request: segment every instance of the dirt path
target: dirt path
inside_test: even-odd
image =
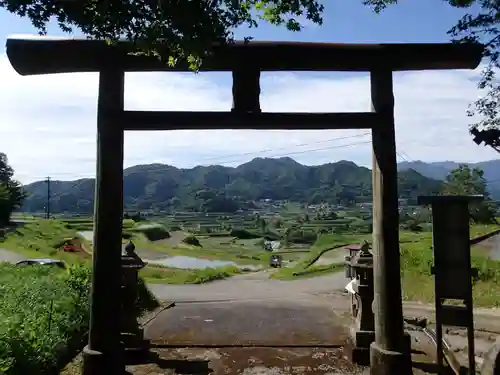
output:
[[[169,238],[160,241],[157,243],[166,243],[167,245],[172,247],[179,246],[186,237],[186,233],[182,231],[172,231]]]
[[[491,259],[500,261],[500,235],[496,235],[494,236],[489,238],[475,245],[476,246],[483,249],[485,252]]]
[[[342,263],[345,261],[345,256],[349,255],[349,251],[343,248],[336,248],[338,249],[333,249],[322,254],[320,258],[313,264],[316,266],[325,265],[329,265],[333,264]]]

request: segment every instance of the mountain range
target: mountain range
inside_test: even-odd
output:
[[[371,170],[349,161],[342,161],[314,166],[306,166],[288,157],[281,158],[257,158],[236,167],[230,167],[217,165],[196,167],[185,169],[163,164],[137,165],[124,170],[124,204],[126,209],[135,210],[153,209],[158,210],[181,209],[203,209],[207,211],[228,212],[251,207],[253,202],[261,199],[286,200],[312,204],[324,201],[333,203],[372,202]],[[51,209],[52,213],[65,212],[91,213],[93,209],[94,179],[81,179],[73,181],[51,181]],[[398,173],[399,191],[400,197],[415,201],[418,195],[434,194],[440,191],[442,182],[437,179],[428,177],[411,168],[405,168]],[[22,210],[26,212],[44,212],[47,201],[47,185],[44,180],[25,185],[25,191],[29,194],[24,203]]]
[[[399,163],[398,166],[399,171],[413,170],[427,177],[438,180],[444,180],[449,173],[450,172],[461,164],[466,164],[473,168],[478,168],[484,171],[484,177],[487,181],[488,185],[488,189],[493,199],[500,199],[500,160],[490,160],[476,163],[459,163],[452,161],[433,162],[413,161],[407,161]]]

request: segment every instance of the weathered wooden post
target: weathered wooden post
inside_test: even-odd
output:
[[[236,69],[232,71],[233,81],[232,91],[233,99],[232,107],[231,111],[238,113],[261,113],[260,102],[260,70],[254,67],[245,65],[243,61],[242,61],[240,66]]]
[[[371,345],[371,375],[386,375],[396,373],[403,375],[412,374],[411,355],[409,345],[409,337],[405,337],[402,308],[401,293],[400,261],[399,242],[399,225],[397,171],[395,136],[393,82],[392,71],[387,69],[372,71],[370,75],[371,88],[372,111],[377,114],[377,119],[372,129],[373,159],[372,177],[373,191],[373,227],[374,285],[375,340]]]
[[[95,191],[92,292],[91,299],[89,341],[83,352],[83,371],[84,375],[118,374],[124,371],[123,354],[120,341],[121,287],[121,247],[123,200],[123,154],[124,132],[120,124],[115,121],[117,113],[123,111],[124,99],[124,72],[111,68],[100,71],[99,78],[98,113],[97,126],[97,167]]]
[[[435,279],[435,305],[437,348],[437,359],[439,371],[444,371],[443,350],[443,325],[462,327],[467,328],[468,338],[469,375],[475,374],[474,328],[473,317],[472,277],[477,273],[471,268],[470,249],[470,231],[469,227],[470,219],[468,206],[470,202],[483,200],[484,196],[422,196],[417,198],[419,204],[431,204],[433,220],[433,246],[434,264],[432,269]],[[458,300],[460,305],[445,304],[447,300]]]

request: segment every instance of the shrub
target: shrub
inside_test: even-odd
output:
[[[264,238],[269,241],[277,241],[282,239],[282,236],[278,233],[274,231],[268,230],[266,230],[264,234]]]
[[[317,239],[318,238],[317,234],[313,231],[299,230],[291,230],[288,236],[288,240],[291,242],[305,244],[310,244],[314,243]]]
[[[239,239],[253,239],[262,237],[258,235],[245,229],[239,228],[235,228],[231,230],[230,235],[230,236],[235,237]]]
[[[143,225],[136,228],[132,229],[132,231],[142,233],[150,241],[158,241],[163,239],[170,238],[171,236],[167,229],[163,225],[159,224],[153,224],[149,225]]]
[[[57,373],[67,355],[81,349],[83,336],[88,330],[88,320],[91,269],[83,265],[72,265],[67,271],[45,266],[18,267],[4,263],[0,263],[0,321],[0,373],[8,375],[41,374],[40,375]],[[158,304],[141,279],[139,286],[138,301],[138,310],[154,309]]]
[[[183,239],[182,242],[184,242],[186,244],[194,246],[197,246],[201,247],[201,245],[198,239],[194,235],[190,235]]]
[[[12,375],[23,374],[43,374],[51,372],[57,369],[61,356],[61,347],[74,345],[75,340],[80,340],[81,336],[88,328],[88,300],[90,271],[81,267],[70,268],[68,272],[60,271],[49,267],[37,266],[22,268],[9,265],[2,265],[0,273],[0,297],[2,301],[0,308],[0,320],[2,324],[0,328],[0,373]]]
[[[129,228],[134,226],[135,225],[135,221],[132,219],[124,219],[122,224],[123,226],[123,228]]]
[[[131,239],[133,236],[133,234],[129,232],[122,232],[122,238],[125,239]]]
[[[144,220],[143,219],[139,211],[134,213],[125,213],[124,216],[124,221],[127,220],[131,220],[135,222],[139,222]]]

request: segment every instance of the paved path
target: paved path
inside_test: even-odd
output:
[[[347,282],[343,272],[336,273],[324,276],[320,276],[307,279],[301,279],[290,281],[285,281],[269,279],[269,270],[248,274],[240,275],[227,279],[199,285],[176,285],[154,284],[147,285],[150,289],[158,298],[163,300],[186,301],[225,301],[266,299],[283,298],[295,298],[306,295],[318,295],[330,293],[335,290],[343,290]]]
[[[24,259],[26,258],[18,254],[8,250],[0,248],[0,262],[4,262],[15,263]]]
[[[157,344],[166,344],[180,346],[184,346],[200,344],[214,346],[243,345],[289,346],[341,345],[345,343],[347,336],[342,319],[332,311],[333,304],[326,299],[310,297],[290,299],[222,302],[212,303],[179,303],[174,308],[166,310],[156,317],[145,329],[146,336]]]

